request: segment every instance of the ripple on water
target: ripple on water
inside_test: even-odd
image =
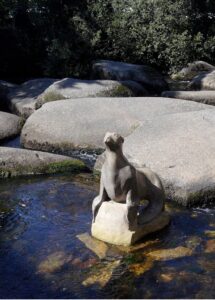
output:
[[[214,283],[214,264],[209,263],[215,259],[214,246],[214,222],[215,210],[195,209],[188,210],[170,205],[168,209],[172,216],[172,223],[168,228],[143,240],[141,244],[128,248],[113,246],[92,240],[89,234],[91,222],[91,203],[97,192],[98,188],[93,186],[90,178],[82,177],[82,182],[70,176],[48,176],[2,181],[0,188],[0,276],[1,280],[0,293],[2,298],[165,298],[194,298],[201,295],[215,298]],[[96,254],[100,254],[101,260]]]

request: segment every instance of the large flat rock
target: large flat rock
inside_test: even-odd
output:
[[[147,94],[143,87],[139,84],[135,82],[131,81],[125,81],[103,80],[84,80],[69,78],[65,78],[61,80],[56,82],[46,89],[42,95],[38,99],[36,106],[37,108],[41,107],[44,103],[58,100],[67,99],[79,98],[92,97],[126,97],[138,95],[143,94]]]
[[[168,197],[186,206],[190,206],[200,204],[206,205],[215,202],[215,161],[214,157],[215,143],[213,137],[215,133],[215,113],[214,109],[202,109],[204,110],[168,114],[146,121],[130,135],[125,139],[124,148],[124,152],[126,156],[133,165],[138,168],[147,167],[159,174],[164,184]],[[97,160],[95,166],[95,170],[100,171],[104,160],[104,153]]]
[[[0,111],[0,140],[8,138],[15,136],[19,134],[21,130],[21,120],[18,116]]]
[[[178,73],[171,75],[172,79],[181,80],[192,80],[195,76],[199,75],[204,72],[210,72],[214,70],[215,70],[215,66],[212,65],[204,61],[195,61],[193,62],[188,64],[188,66],[184,68],[180,71]]]
[[[125,139],[124,150],[125,155],[134,166],[138,168],[143,168],[147,167],[153,170],[162,178],[168,198],[172,199],[185,206],[202,205],[207,205],[215,202],[215,161],[214,157],[215,143],[213,137],[215,133],[215,110],[203,110],[201,111],[195,111],[165,115],[157,117],[156,119],[143,122],[141,126]],[[104,153],[98,157],[95,166],[95,170],[100,171],[105,158]]]
[[[186,101],[166,98],[154,98],[147,97],[143,98],[95,98],[75,99],[72,101],[65,100],[57,101],[45,104],[28,119],[23,128],[21,138],[22,145],[26,148],[48,151],[53,151],[65,154],[72,149],[104,149],[103,138],[107,131],[116,131],[125,136],[130,135],[135,129],[141,125],[143,120],[156,118],[161,115],[186,111],[192,111],[205,109],[209,107],[207,106]]]
[[[164,97],[175,98],[180,99],[193,101],[211,105],[215,105],[215,91],[166,91],[162,93],[163,98]]]
[[[71,101],[65,100],[48,103],[34,113],[27,121],[22,131],[21,140],[24,147],[33,149],[63,153],[67,153],[73,149],[99,150],[104,149],[103,140],[106,131],[115,131],[126,137],[124,151],[129,160],[137,167],[147,166],[159,174],[163,180],[169,197],[185,205],[190,205],[201,202],[214,201],[215,197],[215,161],[214,157],[215,147],[215,107],[191,101],[167,98],[97,98],[75,99]],[[97,163],[97,169],[100,169],[101,164]]]
[[[121,62],[116,61],[104,60],[99,60],[93,64],[93,77],[102,79],[121,80],[132,80],[142,84],[145,89],[151,94],[155,95],[160,93],[168,88],[168,85],[163,76],[157,71],[153,68],[149,66],[145,65],[138,65]]]
[[[170,197],[185,205],[191,205],[198,202],[215,201],[215,138],[215,110],[203,110],[201,111],[196,111],[172,114],[161,116],[145,122],[131,135],[125,140],[124,151],[132,163],[138,167],[147,166],[159,174],[163,180],[167,191]]]
[[[87,169],[84,163],[79,160],[73,159],[69,157],[53,154],[36,151],[4,147],[0,147],[0,179],[10,177],[28,175],[57,173],[64,172],[77,172],[86,171]]]
[[[40,78],[32,80],[23,83],[15,88],[12,89],[8,95],[8,106],[11,111],[16,114],[26,119],[30,115],[34,112],[36,108],[35,107],[37,100],[38,97],[52,84],[56,81],[56,79],[48,78]]]
[[[204,72],[200,74],[193,78],[193,79],[188,86],[189,89],[194,90],[215,90],[215,71],[212,71],[208,72]]]

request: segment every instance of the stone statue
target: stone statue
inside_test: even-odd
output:
[[[92,207],[93,215],[92,232],[93,236],[112,243],[119,244],[131,244],[135,241],[149,232],[153,232],[153,223],[157,229],[164,228],[163,224],[169,222],[169,218],[165,215],[164,222],[162,217],[162,226],[157,226],[158,224],[154,224],[157,219],[162,215],[163,216],[165,196],[165,192],[160,179],[157,174],[146,168],[138,169],[131,165],[124,155],[122,150],[122,146],[124,141],[123,137],[116,133],[111,133],[107,132],[104,138],[104,141],[106,150],[105,155],[105,161],[101,170],[100,191],[98,196],[94,199]],[[116,234],[116,230],[120,225],[119,236],[122,236],[126,231],[136,233],[136,237],[133,236],[133,240],[130,241],[131,235],[127,241],[119,241],[120,237],[116,237],[112,240],[110,229],[105,230],[106,225],[104,223],[104,218],[110,218],[106,220],[109,224],[112,223],[111,217],[116,222],[114,232],[111,234]],[[144,207],[140,205],[140,200],[148,200],[148,205]],[[102,211],[98,221],[97,216],[103,208],[104,215],[101,220]],[[119,220],[113,218],[117,215]],[[99,222],[104,224],[99,225]]]

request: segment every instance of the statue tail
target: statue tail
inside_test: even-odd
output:
[[[153,174],[153,179],[155,180],[151,180],[152,178],[148,178],[147,174],[145,174],[146,176],[146,182],[148,187],[148,191],[147,200],[149,200],[149,202],[147,206],[139,213],[138,219],[138,223],[141,224],[149,223],[150,222],[154,219],[159,216],[162,211],[164,210],[165,198],[165,194],[163,186],[161,181],[157,175],[153,173],[149,175],[151,176]]]

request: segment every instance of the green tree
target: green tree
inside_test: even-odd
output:
[[[7,79],[14,77],[20,80],[31,77],[42,76],[64,77],[66,76],[85,77],[89,76],[90,66],[94,59],[110,59],[136,63],[154,65],[165,73],[176,71],[193,60],[205,60],[211,63],[215,63],[215,10],[214,0],[126,0],[0,0],[0,38],[1,42],[0,53],[0,77]]]

